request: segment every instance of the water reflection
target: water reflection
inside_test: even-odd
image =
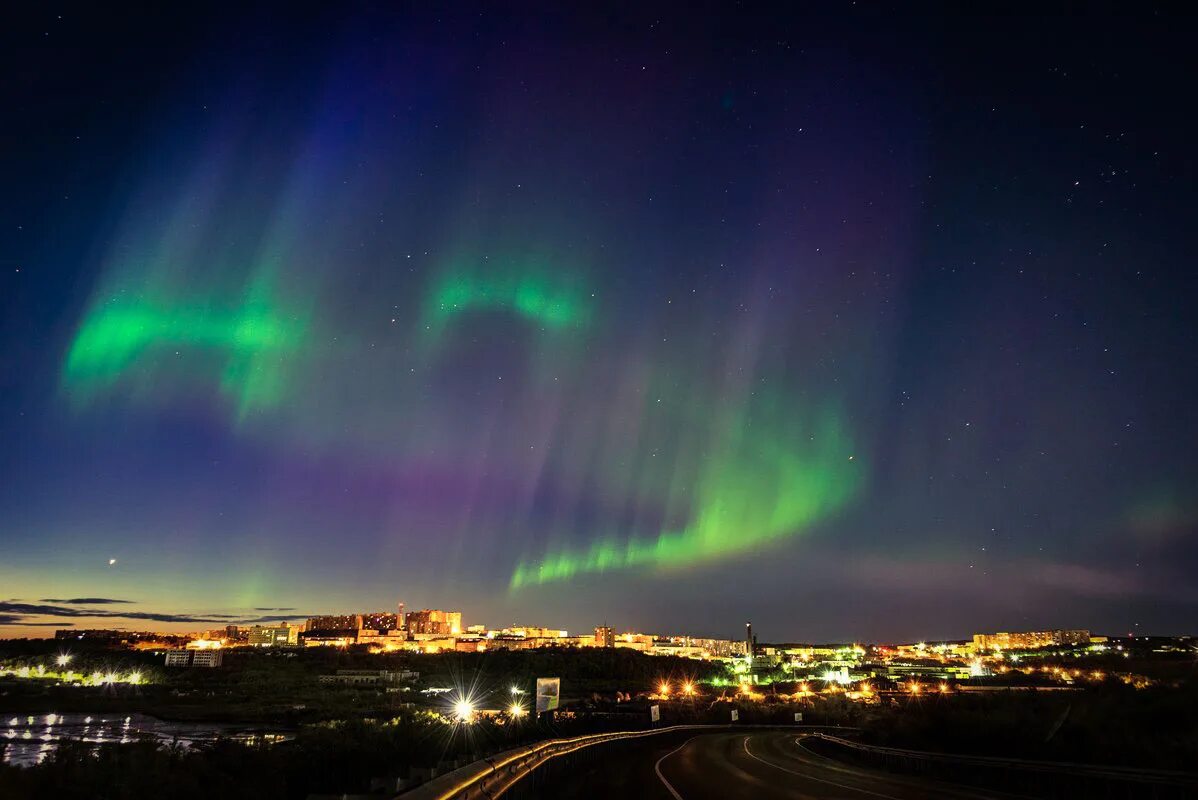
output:
[[[0,722],[0,738],[4,763],[19,766],[29,766],[39,763],[49,756],[61,740],[79,740],[96,744],[126,742],[145,737],[165,743],[177,743],[183,747],[224,737],[249,743],[285,741],[293,736],[290,732],[234,723],[196,723],[170,722],[139,714],[94,717],[90,715],[50,713],[39,716],[18,716],[0,713],[0,721],[7,717],[7,726]]]

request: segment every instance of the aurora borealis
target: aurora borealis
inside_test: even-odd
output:
[[[506,12],[490,7],[364,8],[285,21],[267,9],[206,9],[181,22],[163,8],[121,28],[98,12],[30,13],[13,26],[2,162],[9,188],[0,204],[0,348],[6,375],[0,410],[0,635],[32,635],[54,627],[208,620],[394,607],[461,608],[467,623],[634,628],[731,637],[748,617],[767,639],[895,638],[1048,627],[1180,632],[1196,610],[1198,435],[1194,409],[1193,125],[1153,77],[1191,68],[1168,18],[1116,26],[1131,42],[1156,42],[1148,59],[1096,16],[1023,31],[1014,21],[890,15],[859,8],[738,13],[720,9]],[[58,613],[43,598],[109,600]]]

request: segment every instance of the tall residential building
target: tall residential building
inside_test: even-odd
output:
[[[609,648],[615,647],[615,633],[614,628],[606,625],[595,627],[594,634],[595,646]]]
[[[363,617],[360,613],[356,615],[332,615],[309,618],[306,627],[306,631],[353,630],[357,630],[363,628]]]
[[[1087,630],[1048,630],[1016,633],[1004,632],[989,634],[974,634],[973,645],[975,651],[1017,649],[1032,649],[1051,646],[1089,644],[1091,633]]]
[[[361,627],[370,630],[385,631],[400,629],[402,621],[397,613],[391,612],[368,612],[361,615],[362,622]]]
[[[407,613],[406,618],[406,624],[409,635],[456,635],[461,633],[461,612],[456,612],[426,609]]]

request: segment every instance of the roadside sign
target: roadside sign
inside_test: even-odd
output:
[[[803,720],[803,712],[796,712],[794,715],[794,719],[796,723],[801,723]]]
[[[560,678],[538,678],[536,682],[536,710],[538,714],[558,708],[560,695]]]
[[[660,707],[657,705],[653,705],[649,708],[650,712],[651,722],[656,723],[660,721]]]
[[[738,722],[738,710],[734,709],[731,712],[731,722]]]

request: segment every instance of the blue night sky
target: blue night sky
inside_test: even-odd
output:
[[[126,20],[104,8],[23,10],[0,33],[0,176],[0,636],[42,636],[61,626],[194,629],[241,621],[410,607],[460,608],[466,624],[537,624],[581,631],[606,621],[619,628],[733,637],[750,618],[763,640],[963,638],[975,631],[1084,626],[1105,633],[1191,633],[1198,604],[1198,486],[1195,119],[1184,97],[1196,66],[1186,21],[1148,8],[1123,16],[976,17],[843,3],[801,12],[749,6],[574,7],[362,4],[304,15],[257,7],[146,10]]]

